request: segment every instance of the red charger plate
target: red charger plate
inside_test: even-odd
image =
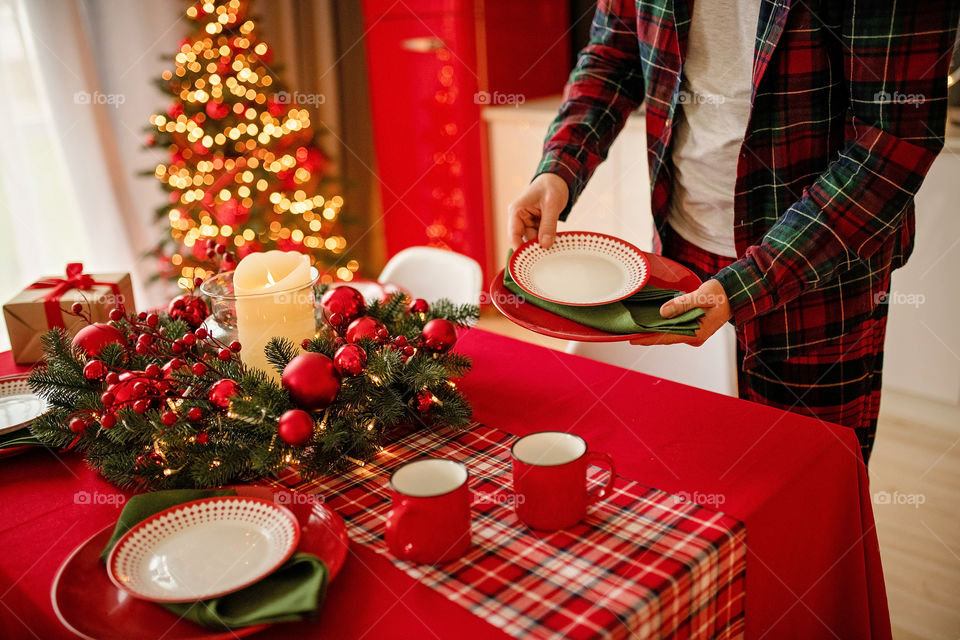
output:
[[[109,579],[105,565],[98,559],[115,526],[111,524],[78,546],[63,563],[55,576],[51,590],[53,608],[58,618],[66,628],[82,638],[102,640],[133,640],[163,636],[165,640],[224,640],[248,636],[270,626],[265,624],[225,631],[204,627],[180,618],[157,604],[135,598],[115,586]],[[322,559],[328,568],[330,582],[338,575],[346,557],[349,541],[345,525],[339,515],[313,496],[284,489],[261,486],[233,486],[238,495],[271,500],[293,512],[301,526],[301,538],[298,550],[313,554]]]
[[[507,318],[516,324],[536,333],[556,338],[584,342],[612,342],[625,341],[655,335],[648,333],[624,334],[611,333],[583,325],[572,320],[562,317],[529,303],[522,301],[517,295],[506,288],[503,283],[504,270],[500,270],[490,285],[491,300],[496,308]],[[650,267],[650,276],[647,284],[663,288],[676,289],[685,292],[691,292],[697,289],[702,283],[699,277],[686,267],[674,261],[659,255],[643,252]]]

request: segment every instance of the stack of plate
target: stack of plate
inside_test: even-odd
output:
[[[7,440],[23,435],[27,435],[26,429],[32,421],[46,411],[46,403],[32,392],[27,382],[27,374],[18,374],[0,378],[0,443]],[[12,446],[0,448],[0,458],[26,450],[30,446]]]

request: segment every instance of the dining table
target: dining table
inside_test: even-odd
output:
[[[867,475],[854,431],[818,419],[702,390],[474,328],[461,333],[455,349],[473,359],[472,370],[456,383],[473,406],[473,425],[455,441],[425,434],[402,453],[388,445],[384,451],[400,457],[441,452],[469,457],[496,468],[514,437],[545,430],[567,431],[583,437],[591,449],[612,455],[623,491],[612,518],[632,523],[634,535],[642,537],[660,526],[659,558],[677,556],[680,569],[659,581],[673,592],[669,601],[654,590],[645,592],[643,605],[661,607],[638,628],[619,613],[597,627],[596,637],[890,638],[891,629]],[[274,625],[255,637],[495,639],[517,637],[552,637],[550,623],[529,610],[576,618],[568,609],[605,594],[606,574],[571,598],[528,609],[524,626],[509,616],[517,607],[468,599],[463,595],[482,590],[489,576],[477,571],[448,570],[443,579],[394,559],[380,547],[379,521],[368,515],[386,506],[349,498],[363,487],[361,468],[351,485],[343,476],[313,482],[302,489],[326,492],[325,501],[346,519],[352,537],[347,560],[328,590],[317,619]],[[0,638],[74,638],[59,621],[51,601],[51,588],[60,565],[79,544],[115,521],[130,492],[114,487],[87,466],[79,454],[38,447],[0,461]],[[684,522],[708,522],[723,531],[698,547],[700,561],[678,551],[690,538],[664,535],[661,519],[681,508]],[[651,573],[650,548],[631,544],[628,536],[619,550],[616,579]],[[491,543],[503,547],[498,568],[525,556],[530,541],[504,546],[496,537],[517,527],[496,529],[511,518],[506,507],[488,518]],[[567,535],[568,564],[576,566],[587,549],[574,529]],[[696,624],[676,624],[664,612],[681,602]],[[0,376],[24,371],[0,353]],[[691,572],[696,567],[695,579],[678,581],[676,573]],[[719,618],[725,622],[717,632],[703,633]],[[729,568],[717,567],[717,557],[731,559]]]

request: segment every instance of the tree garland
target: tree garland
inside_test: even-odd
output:
[[[210,487],[268,477],[292,466],[306,479],[373,457],[398,432],[434,425],[460,429],[469,424],[471,408],[452,380],[470,371],[470,359],[449,349],[454,326],[466,327],[478,317],[477,306],[415,300],[407,306],[403,293],[354,309],[348,318],[337,303],[359,293],[348,287],[336,288],[350,291],[325,297],[323,328],[299,348],[276,338],[266,346],[268,361],[283,376],[280,384],[265,372],[243,366],[238,355],[239,343],[221,344],[183,312],[202,301],[179,298],[166,313],[128,315],[114,308],[110,324],[90,324],[71,341],[60,329],[44,335],[45,362],[30,375],[30,386],[48,403],[49,411],[32,423],[31,430],[45,445],[83,452],[89,465],[117,486],[144,488]],[[302,401],[319,384],[335,391],[327,404]],[[296,374],[328,359],[333,364],[324,380]]]

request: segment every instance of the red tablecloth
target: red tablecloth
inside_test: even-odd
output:
[[[462,337],[457,348],[474,358],[474,369],[459,385],[474,404],[476,420],[516,434],[551,428],[569,430],[584,436],[594,448],[614,454],[619,474],[718,509],[746,523],[747,546],[746,635],[752,638],[890,638],[890,629],[881,566],[865,472],[852,431],[796,415],[703,391],[475,330]],[[87,469],[76,457],[39,450],[0,462],[0,637],[65,637],[49,603],[49,590],[57,567],[78,543],[116,518],[119,508],[108,500],[117,491]],[[508,638],[501,631],[398,570],[384,556],[356,544],[327,600],[319,624],[329,638]],[[316,629],[303,624],[274,628],[257,637],[279,638]],[[82,489],[95,498],[78,505],[74,496]]]

